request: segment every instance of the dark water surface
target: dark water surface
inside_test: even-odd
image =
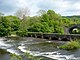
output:
[[[4,38],[0,38],[0,50],[1,48],[0,53],[0,60],[9,60],[10,58],[10,54],[9,54],[10,53],[15,54],[18,55],[24,55],[25,52],[27,52],[31,54],[32,55],[39,57],[45,57],[45,60],[55,60],[53,59],[58,60],[80,60],[80,49],[73,51],[71,51],[61,50],[56,47],[60,45],[65,43],[67,42],[57,41],[52,41],[51,39],[51,41],[44,39],[35,38],[25,37],[10,38],[6,38],[2,37]],[[24,56],[24,59],[22,60],[27,60]],[[6,50],[7,51],[7,52],[6,52],[4,50]],[[8,53],[7,53],[8,51],[9,52],[9,53]]]

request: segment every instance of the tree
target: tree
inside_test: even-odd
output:
[[[42,17],[41,21],[44,22],[49,22],[49,18],[48,14],[42,14],[42,16],[40,17]]]
[[[4,15],[1,11],[0,13],[0,17]]]
[[[39,10],[37,13],[39,14],[39,16],[47,13],[46,12],[45,10]]]
[[[50,20],[57,20],[61,17],[60,14],[54,13],[56,12],[52,10],[48,10],[47,13],[49,17]]]
[[[6,36],[10,34],[10,21],[5,18],[6,17],[1,17],[0,20],[0,36]]]
[[[12,15],[8,16],[5,16],[6,19],[10,21],[10,23],[11,31],[15,31],[19,30],[20,22],[20,20],[15,16],[10,16]]]
[[[28,32],[27,28],[26,21],[21,21],[20,23],[19,30],[15,33],[19,36],[27,36],[27,30]]]
[[[51,32],[49,25],[45,22],[42,23],[38,22],[36,23],[34,23],[28,30],[28,31],[33,32],[41,32],[46,33]]]
[[[26,8],[22,8],[18,9],[16,13],[15,14],[17,17],[23,20],[26,20],[26,15],[27,17],[30,13],[30,10],[27,6]]]

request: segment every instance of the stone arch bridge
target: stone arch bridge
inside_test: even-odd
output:
[[[78,25],[74,25],[68,29],[69,34],[64,34],[52,33],[45,33],[33,32],[28,32],[28,37],[43,38],[46,39],[53,40],[66,41],[73,40],[80,39],[80,34],[71,34],[73,29],[80,27],[80,24],[76,24]]]
[[[78,28],[80,28],[80,24],[76,24],[78,25],[74,25],[69,28],[68,31],[70,34],[72,33],[73,29]]]
[[[28,35],[28,37],[32,37],[39,38],[52,40],[65,41],[75,40],[80,39],[80,34],[63,34],[51,33],[41,33],[33,32],[29,32]]]

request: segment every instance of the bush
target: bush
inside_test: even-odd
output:
[[[14,54],[10,54],[10,60],[23,60],[21,56],[19,55]]]
[[[78,41],[71,41],[66,44],[59,47],[61,49],[70,50],[74,50],[80,48],[80,45]]]
[[[43,58],[35,57],[34,56],[29,54],[29,53],[26,52],[26,54],[22,55],[10,54],[10,60],[23,60],[25,58],[22,56],[26,56],[26,60],[28,59],[29,60],[45,60]]]
[[[26,53],[26,57],[30,60],[44,60],[44,58],[40,57],[38,57],[34,56],[27,52]]]
[[[27,30],[19,30],[21,31],[17,31],[16,34],[19,36],[23,36],[21,37],[26,36],[27,36]]]

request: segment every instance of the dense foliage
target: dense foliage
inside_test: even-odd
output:
[[[31,17],[29,16],[25,17],[28,18],[26,20],[22,20],[15,16],[6,16],[0,15],[0,36],[8,36],[14,34],[12,35],[26,36],[27,34],[27,32],[36,32],[51,33],[58,33],[63,34],[68,33],[68,28],[74,25],[79,24],[80,24],[80,19],[78,15],[78,17],[76,16],[68,17],[70,16],[64,17],[66,16],[61,16],[61,15],[56,13],[56,12],[52,10],[48,10],[46,13],[46,10],[44,14],[43,12],[40,16],[35,16]],[[71,32],[76,33],[78,33],[76,34],[80,33],[79,29],[80,31],[80,28],[78,28],[78,32],[74,31],[74,30]]]
[[[77,49],[80,48],[80,43],[77,41],[71,41],[59,47],[60,49],[71,50]]]

